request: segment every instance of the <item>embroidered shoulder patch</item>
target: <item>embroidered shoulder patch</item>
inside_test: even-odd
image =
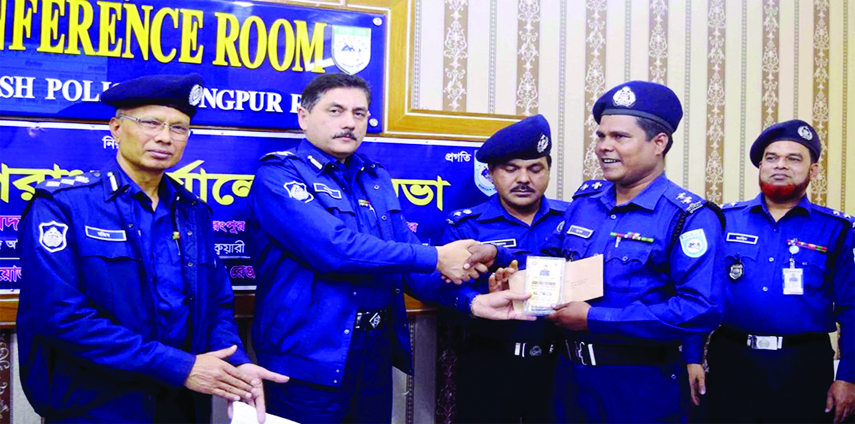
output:
[[[306,190],[306,184],[295,181],[284,184],[284,187],[289,196],[293,199],[307,203],[311,201],[315,198],[311,193]]]
[[[703,229],[697,229],[685,233],[680,236],[680,240],[683,253],[692,258],[697,258],[702,256],[708,249],[708,244]]]
[[[54,221],[39,224],[39,230],[40,232],[39,241],[42,247],[50,253],[54,253],[65,249],[67,245],[67,235],[68,225]]]

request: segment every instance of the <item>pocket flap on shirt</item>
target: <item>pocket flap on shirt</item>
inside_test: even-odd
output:
[[[102,238],[82,237],[79,243],[80,256],[90,256],[101,257],[111,259],[119,259],[123,258],[130,259],[137,259],[137,255],[135,254],[129,241],[109,241]]]

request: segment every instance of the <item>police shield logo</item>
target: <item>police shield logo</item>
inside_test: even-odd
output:
[[[744,266],[741,262],[737,262],[732,264],[729,270],[729,276],[731,280],[736,281],[744,275]]]
[[[613,97],[613,105],[618,106],[629,108],[633,106],[636,101],[635,93],[627,86],[626,86],[616,92]]]
[[[370,61],[371,53],[371,28],[367,28],[336,25],[332,27],[332,58],[337,67],[345,73],[353,75],[366,68]]]
[[[478,189],[487,196],[491,196],[496,193],[496,189],[489,175],[489,172],[487,164],[481,162],[476,159],[474,161],[474,182]]]
[[[54,221],[39,224],[39,230],[40,232],[39,241],[42,247],[49,252],[53,253],[63,250],[67,245],[67,234],[68,226],[65,224],[59,223]]]
[[[539,141],[537,145],[537,149],[538,153],[542,153],[547,147],[549,142],[549,138],[546,134],[542,134]]]
[[[203,88],[197,84],[193,86],[189,95],[188,102],[191,106],[197,106],[202,99],[203,95]]]
[[[306,185],[295,181],[287,183],[285,183],[284,187],[291,198],[307,203],[313,200],[313,195],[306,190]]]
[[[697,258],[702,256],[708,249],[708,244],[703,229],[698,229],[684,233],[680,236],[680,240],[683,253],[692,258]]]
[[[813,135],[810,130],[807,126],[801,126],[798,130],[798,134],[803,138],[808,141],[812,140],[813,136]]]

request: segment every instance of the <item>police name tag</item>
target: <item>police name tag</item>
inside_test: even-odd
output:
[[[524,314],[541,316],[550,314],[554,311],[552,306],[562,303],[562,290],[566,260],[563,258],[528,256],[526,260],[525,291],[532,296],[524,302],[523,309]]]
[[[123,230],[111,230],[103,229],[87,226],[85,226],[85,232],[86,236],[92,238],[106,241],[123,242],[127,240],[126,236],[126,232]]]
[[[783,268],[783,278],[784,282],[783,287],[783,295],[804,295],[803,274],[803,269],[799,268]]]

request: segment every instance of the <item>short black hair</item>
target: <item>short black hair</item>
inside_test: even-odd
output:
[[[341,73],[332,73],[318,76],[308,83],[304,89],[301,96],[301,107],[309,111],[312,110],[324,93],[332,89],[339,88],[357,88],[362,89],[365,93],[369,106],[371,102],[371,92],[370,85],[362,78],[358,76]]]
[[[664,151],[663,156],[666,155],[672,146],[673,142],[672,133],[665,128],[662,124],[647,118],[637,116],[636,118],[638,126],[645,132],[646,139],[649,141],[660,133],[666,134],[668,138],[668,142]]]

